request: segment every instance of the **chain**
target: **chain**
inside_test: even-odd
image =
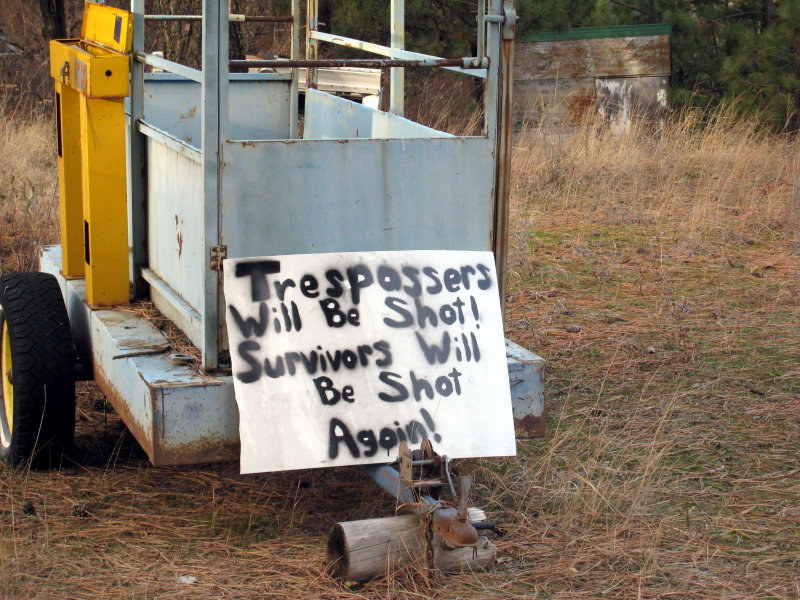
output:
[[[435,558],[433,544],[433,526],[432,511],[427,513],[425,520],[426,557],[428,568],[431,576],[435,575]]]

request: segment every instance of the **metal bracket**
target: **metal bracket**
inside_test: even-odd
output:
[[[482,19],[484,23],[496,23],[502,25],[502,40],[513,40],[515,37],[515,28],[519,18],[516,11],[514,0],[504,0],[502,10],[502,14],[489,14],[483,15]],[[480,53],[480,40],[479,42],[479,55]]]
[[[505,40],[513,40],[515,37],[515,30],[516,24],[519,19],[515,8],[515,4],[514,0],[504,0],[503,5],[504,20],[503,25],[502,38]]]
[[[222,271],[222,261],[227,258],[227,245],[220,245],[218,246],[212,246],[210,249],[210,270],[217,271]]]

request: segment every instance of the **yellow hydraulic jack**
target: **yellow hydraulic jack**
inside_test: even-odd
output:
[[[107,306],[129,302],[129,286],[124,98],[129,94],[129,56],[132,39],[132,16],[129,12],[86,1],[80,39],[54,40],[50,45],[51,75],[55,81],[58,134],[58,155],[62,252],[62,272],[68,278],[86,278],[86,300],[92,306]]]

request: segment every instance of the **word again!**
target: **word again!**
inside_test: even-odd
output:
[[[426,409],[419,409],[422,420],[412,419],[403,425],[397,420],[393,424],[378,428],[371,428],[359,430],[354,433],[344,421],[338,418],[332,418],[329,423],[329,434],[328,455],[330,459],[336,459],[339,455],[341,446],[354,458],[375,456],[382,447],[386,452],[387,456],[391,456],[391,450],[404,441],[413,444],[417,444],[422,440],[431,437],[437,443],[441,442],[442,438],[436,431],[434,420]]]

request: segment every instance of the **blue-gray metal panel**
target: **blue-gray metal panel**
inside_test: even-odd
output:
[[[197,345],[200,341],[200,335],[202,324],[201,315],[149,268],[144,268],[141,275],[149,285],[150,297],[152,301],[162,314],[182,331],[187,332],[187,336]]]
[[[202,154],[200,150],[188,143],[169,134],[143,121],[138,123],[137,131],[157,141],[184,156],[198,163],[202,162]]]
[[[544,432],[544,392],[543,375],[545,367],[544,359],[506,338],[506,352],[510,383],[512,406],[516,433],[517,437],[541,436]]]
[[[450,134],[421,125],[397,115],[377,110],[355,102],[310,88],[306,93],[304,128],[304,138],[308,139],[401,138],[428,138],[455,137]]]
[[[207,267],[207,256],[204,250],[201,226],[203,210],[203,176],[202,165],[155,140],[148,138],[147,162],[148,166],[148,253],[150,269],[199,314],[202,306],[203,288],[202,274]],[[194,343],[200,346],[202,339],[200,323],[186,315],[186,320],[179,325]],[[165,312],[171,312],[159,298],[156,305]]]
[[[228,246],[228,258],[301,253],[425,249],[490,250],[492,209],[492,142],[484,138],[452,138],[433,139],[359,140],[338,140],[226,143],[222,183],[221,229],[222,243]],[[275,177],[264,177],[268,169]]]
[[[255,73],[251,74],[232,74],[230,85],[230,100],[229,135],[234,139],[284,139],[289,137],[290,107],[290,83],[288,75]],[[201,84],[173,74],[165,73],[146,74],[144,98],[144,120],[153,126],[196,147],[200,146],[200,107]]]
[[[161,385],[156,388],[158,401],[155,406],[157,431],[156,435],[158,454],[161,464],[185,464],[234,460],[239,459],[239,416],[231,377],[219,377],[206,385],[196,380],[188,385]]]

